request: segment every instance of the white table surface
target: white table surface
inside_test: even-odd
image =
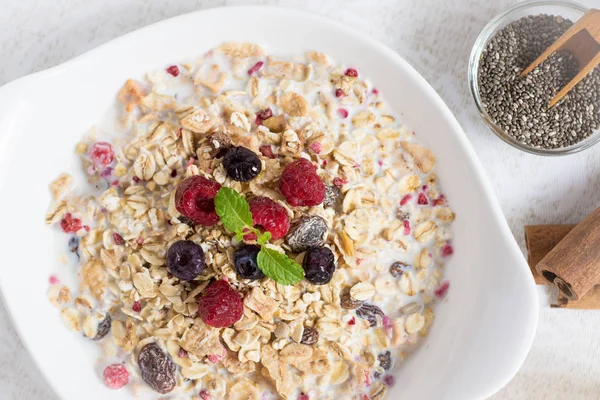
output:
[[[575,223],[600,205],[600,145],[577,155],[561,158],[542,158],[525,154],[504,144],[492,134],[478,117],[467,89],[466,70],[468,56],[477,34],[491,18],[518,1],[512,0],[267,0],[260,1],[182,0],[0,0],[0,85],[24,75],[56,65],[125,33],[166,18],[200,9],[225,5],[259,3],[308,10],[349,24],[388,45],[405,57],[435,88],[456,115],[482,162],[514,235],[524,251],[523,224]],[[542,307],[537,335],[530,353],[521,370],[511,383],[492,399],[501,399],[600,399],[600,311],[559,310]],[[0,302],[0,399],[56,399],[20,342],[2,304]],[[580,0],[585,5],[598,7],[598,0]]]

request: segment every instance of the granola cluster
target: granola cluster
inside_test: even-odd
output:
[[[113,366],[103,375],[111,388],[131,385],[137,394],[157,393],[203,399],[383,399],[393,380],[392,372],[427,334],[434,320],[433,302],[448,289],[442,280],[444,263],[452,253],[450,226],[455,217],[440,189],[434,169],[436,158],[390,111],[375,88],[354,69],[336,66],[327,55],[313,51],[291,60],[269,56],[261,46],[247,43],[226,43],[194,61],[147,74],[145,81],[128,80],[118,94],[119,110],[110,130],[92,129],[76,147],[87,182],[79,182],[65,173],[50,185],[54,201],[46,220],[70,235],[71,261],[77,258],[79,287],[73,291],[53,278],[48,294],[51,302],[58,307],[68,328],[98,342],[104,364],[125,362],[126,370]],[[257,238],[246,235],[242,242],[219,221],[212,225],[198,223],[178,211],[175,194],[182,181],[197,175],[239,192],[248,200],[258,197],[270,198],[292,223],[285,237],[272,239],[267,247],[286,254],[302,266],[306,253],[319,246],[334,254],[335,272],[326,284],[313,284],[305,279],[294,285],[283,285],[268,277],[252,280],[241,277],[235,267],[235,250]],[[198,313],[199,303],[209,284],[224,280],[243,298],[243,316],[230,326],[216,328],[206,324]],[[300,159],[308,160],[326,190],[318,205],[293,207],[279,188],[284,168]],[[180,279],[167,269],[167,252],[177,241],[194,241],[206,259],[199,275],[191,280]],[[223,159],[232,148],[250,149],[260,162],[251,172],[230,169]]]

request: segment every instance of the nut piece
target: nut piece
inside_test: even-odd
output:
[[[313,246],[322,246],[325,242],[328,230],[327,224],[325,220],[318,216],[304,216],[292,225],[286,237],[286,242],[290,247],[293,252],[302,252]]]
[[[350,290],[350,294],[353,299],[360,301],[365,301],[372,297],[375,293],[375,287],[371,283],[367,282],[362,282],[354,285]]]

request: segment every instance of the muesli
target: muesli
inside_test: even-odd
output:
[[[102,350],[103,380],[112,389],[128,388],[140,397],[220,399],[383,399],[394,382],[393,372],[428,333],[434,319],[433,303],[447,294],[448,282],[442,281],[445,263],[453,252],[451,226],[455,216],[439,186],[434,157],[383,103],[380,92],[355,69],[336,65],[327,55],[313,51],[297,58],[276,58],[254,43],[226,43],[195,60],[149,73],[143,81],[129,79],[116,96],[120,106],[111,131],[92,129],[76,147],[87,181],[75,184],[74,174],[62,174],[51,186],[54,202],[46,219],[71,237],[66,251],[76,255],[79,287],[70,289],[53,276],[48,294],[69,328],[98,343]]]

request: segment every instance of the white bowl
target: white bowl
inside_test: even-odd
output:
[[[147,71],[195,56],[224,41],[248,41],[266,44],[274,53],[297,54],[309,49],[326,52],[339,62],[353,66],[372,79],[391,105],[434,151],[439,160],[437,171],[457,218],[455,224],[455,255],[447,267],[447,277],[451,284],[448,297],[437,309],[435,323],[425,344],[404,366],[388,399],[478,399],[493,395],[513,377],[524,360],[534,337],[538,314],[538,303],[533,280],[526,263],[511,234],[475,154],[461,128],[443,101],[419,74],[395,52],[358,32],[324,18],[291,10],[263,7],[237,7],[214,9],[185,15],[155,24],[124,36],[60,66],[18,80],[0,88],[0,207],[2,211],[1,236],[5,258],[0,267],[0,286],[6,304],[22,340],[50,384],[63,400],[132,398],[129,391],[112,392],[102,384],[100,369],[96,365],[95,344],[66,330],[57,312],[46,299],[49,274],[58,271],[66,274],[68,268],[57,261],[52,231],[43,222],[50,200],[48,185],[60,172],[76,167],[73,149],[80,136],[95,123],[114,102],[116,92],[128,77],[141,77]]]

